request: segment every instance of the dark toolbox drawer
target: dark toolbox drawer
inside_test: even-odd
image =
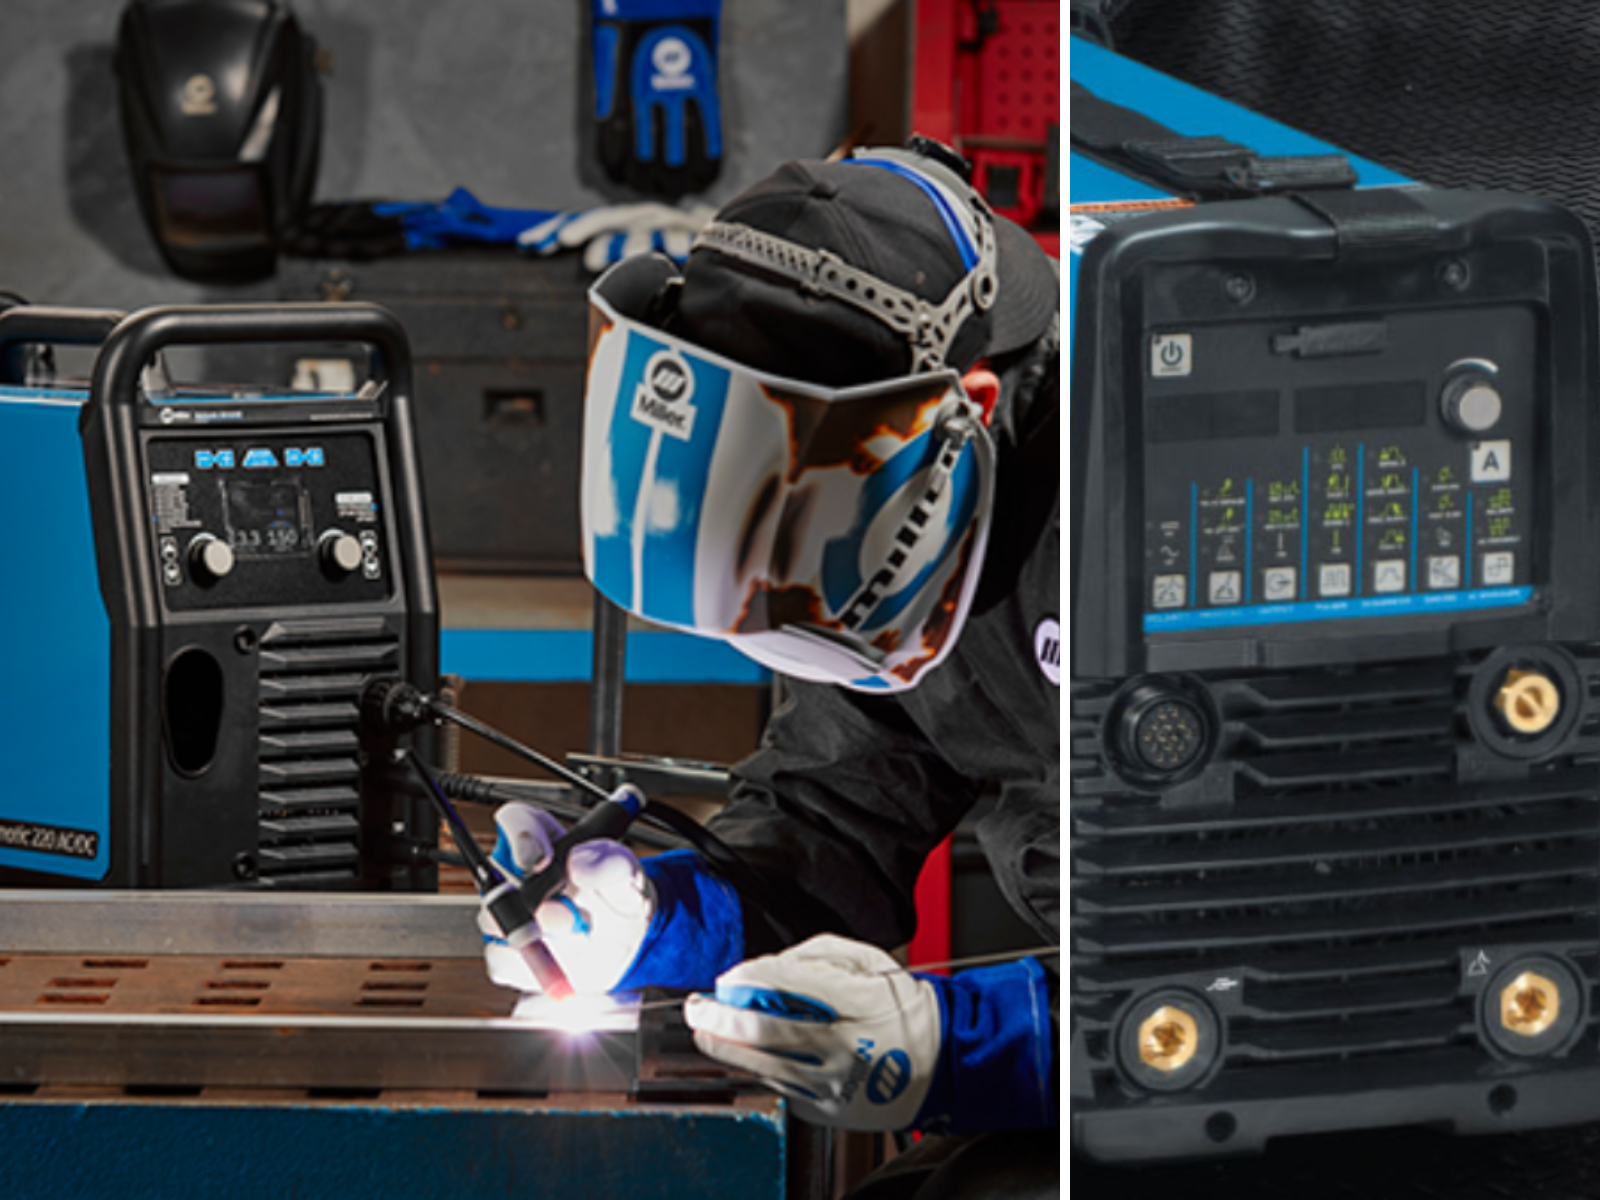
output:
[[[285,259],[278,274],[285,299],[358,300],[381,304],[395,313],[409,333],[414,357],[417,426],[434,555],[440,569],[558,573],[580,572],[578,489],[589,277],[575,255],[539,261],[509,249],[462,249],[409,255],[370,262]]]

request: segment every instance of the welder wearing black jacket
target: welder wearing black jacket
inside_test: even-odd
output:
[[[917,1129],[933,1134],[866,1183],[862,1196],[1054,1195],[1059,1187],[1058,959],[1052,954],[935,977],[901,971],[884,951],[907,943],[915,929],[914,886],[929,852],[980,804],[977,835],[1006,899],[1046,943],[1059,946],[1060,717],[1059,280],[1054,264],[1018,228],[993,215],[946,161],[918,151],[864,151],[842,163],[790,163],[727,205],[698,240],[681,275],[664,263],[630,259],[597,283],[585,428],[585,568],[598,588],[642,617],[720,638],[786,676],[785,698],[711,828],[783,901],[742,894],[693,851],[643,860],[611,842],[574,851],[565,896],[539,910],[548,946],[580,990],[625,990],[647,985],[695,988],[684,1013],[703,1052],[759,1075],[811,1120],[853,1129]],[[511,805],[498,814],[506,859],[531,867],[559,830],[545,814]],[[522,987],[513,956],[489,950],[491,975]]]
[[[995,800],[976,825],[977,837],[1005,898],[1046,943],[1060,940],[1059,381],[1054,351],[1030,394],[1004,387],[991,424],[999,453],[995,526],[972,612],[951,656],[913,690],[893,697],[875,697],[813,683],[797,683],[767,728],[761,751],[738,767],[735,800],[710,826],[768,878],[783,881],[810,930],[842,933],[885,947],[904,945],[914,932],[913,888],[925,857],[980,800]],[[1044,1110],[1027,1111],[1044,1093],[1017,1096],[951,1095],[950,1114],[968,1110],[962,1127],[971,1128],[1009,1108],[1018,1119],[1048,1124]],[[960,1147],[992,1169],[1009,1172],[1025,1149],[1010,1137],[967,1143],[924,1144],[919,1160]],[[783,943],[753,906],[745,906],[745,953],[773,952]],[[1058,958],[1043,959],[1054,1043],[1058,1046]],[[1055,1056],[1050,1057],[1050,1114],[1057,1113]],[[1057,1161],[1058,1145],[1036,1147],[1044,1162]],[[996,1196],[1029,1194],[999,1184]]]

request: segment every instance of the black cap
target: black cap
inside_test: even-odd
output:
[[[806,292],[797,281],[708,247],[697,247],[686,261],[681,298],[669,331],[690,342],[757,370],[832,386],[848,386],[909,373],[914,356],[908,339],[863,309],[829,296]],[[881,167],[847,162],[791,161],[728,203],[714,220],[746,226],[811,249],[828,250],[852,266],[937,305],[969,273],[954,239],[934,201],[915,183]],[[946,365],[963,372],[979,360],[1027,346],[1043,335],[1060,306],[1059,275],[1032,237],[1005,218],[993,217],[999,286],[994,304],[986,311],[972,313],[960,327],[946,355]]]

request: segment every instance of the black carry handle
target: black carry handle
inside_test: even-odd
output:
[[[1196,136],[1177,133],[1142,113],[1107,100],[1076,82],[1072,83],[1070,132],[1072,144],[1081,152],[1139,178],[1198,199],[1236,199],[1290,191],[1314,191],[1352,188],[1359,176],[1344,155],[1335,153],[1299,156],[1264,156],[1247,147],[1218,136]]]
[[[26,361],[21,351],[30,346],[69,345],[99,346],[126,315],[118,310],[87,309],[26,305],[0,310],[0,383],[26,383]]]
[[[114,406],[138,404],[143,370],[158,352],[169,347],[228,344],[337,342],[364,344],[375,352],[374,376],[389,383],[392,392],[409,398],[411,357],[408,337],[395,315],[379,306],[359,303],[306,303],[273,305],[176,306],[147,309],[122,320],[108,336],[94,369],[90,402]]]
[[[386,449],[395,502],[411,514],[401,546],[406,561],[410,608],[416,613],[437,614],[437,600],[412,413],[410,341],[398,319],[386,309],[361,302],[159,307],[140,311],[119,322],[107,337],[95,363],[88,400],[79,417],[92,505],[121,534],[101,537],[97,527],[96,552],[108,612],[131,628],[152,629],[159,623],[159,602],[150,582],[155,576],[148,539],[124,535],[142,524],[142,485],[133,472],[141,457],[139,434],[143,371],[161,350],[176,346],[267,343],[358,343],[372,350],[371,377],[386,387],[376,414],[387,432]],[[424,683],[431,684],[437,661],[436,651],[413,654]],[[137,581],[120,590],[113,581]]]

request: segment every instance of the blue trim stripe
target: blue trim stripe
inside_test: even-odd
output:
[[[1244,603],[1249,604],[1252,598],[1253,548],[1254,527],[1253,520],[1253,479],[1247,479],[1246,496],[1246,531],[1244,585]]]
[[[1355,544],[1355,567],[1352,585],[1352,595],[1359,596],[1362,590],[1363,580],[1364,520],[1364,444],[1358,444],[1356,516],[1354,532]]]
[[[1302,489],[1299,506],[1301,539],[1300,574],[1300,584],[1299,593],[1302,600],[1308,598],[1308,568],[1310,499],[1309,480],[1310,450],[1307,445],[1302,452]]]
[[[652,515],[647,509],[645,538],[641,563],[643,583],[641,616],[674,626],[695,625],[695,566],[700,524],[732,376],[726,368],[692,356],[682,356],[693,376],[693,391],[689,401],[695,411],[692,437],[687,441],[662,434],[656,458],[654,485],[656,495],[674,495],[675,523],[670,527],[658,527],[650,523]],[[631,388],[618,400],[631,402]]]
[[[1199,600],[1197,588],[1198,568],[1198,485],[1191,483],[1189,579],[1188,599],[1191,604],[1198,605]]]
[[[1149,613],[1144,616],[1145,633],[1167,633],[1241,626],[1258,626],[1344,619],[1425,615],[1524,605],[1532,599],[1533,588],[1525,586],[1478,589],[1438,594],[1386,596],[1347,600],[1327,600],[1167,613]]]
[[[1411,531],[1410,584],[1411,588],[1420,590],[1423,584],[1418,575],[1418,545],[1419,533],[1420,471],[1414,467],[1413,472],[1411,500]]]
[[[945,194],[929,180],[902,164],[887,160],[862,157],[845,160],[851,165],[865,165],[887,170],[913,183],[928,196],[937,209],[960,253],[965,267],[970,271],[978,264],[979,256],[970,236],[961,223]]]
[[[441,671],[480,681],[521,682],[589,682],[592,676],[593,638],[587,630],[444,629],[441,635]],[[772,673],[725,643],[680,633],[640,631],[626,635],[626,679],[633,683],[766,684]]]
[[[1473,540],[1473,494],[1469,487],[1466,491],[1465,553],[1466,569],[1465,581],[1469,586],[1472,581],[1475,559]]]

